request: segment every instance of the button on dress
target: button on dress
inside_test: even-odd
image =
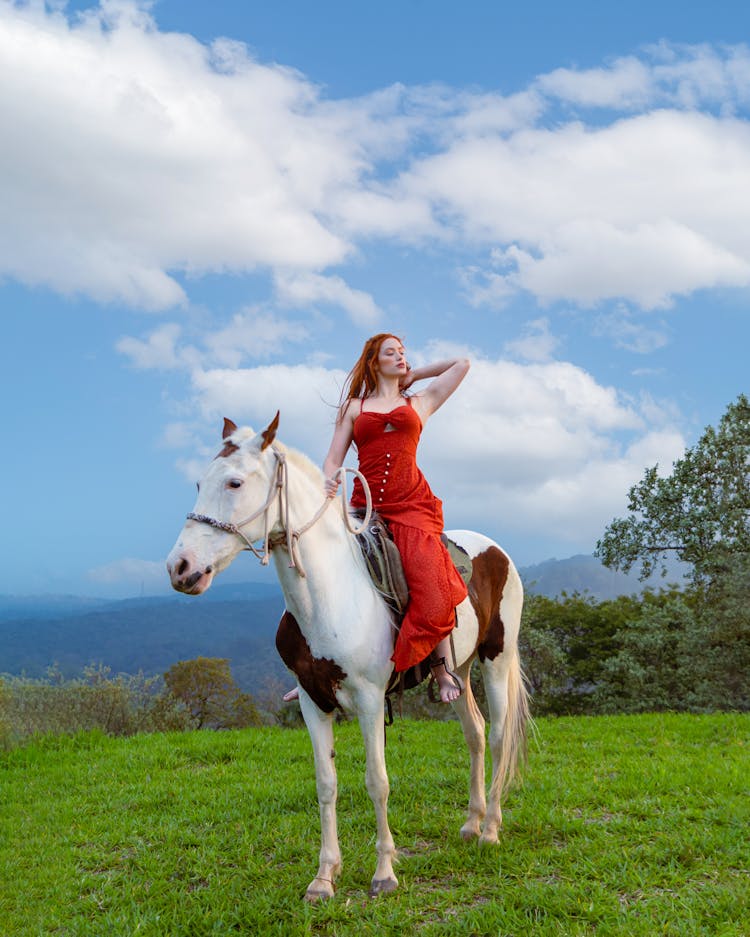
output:
[[[387,522],[401,556],[410,596],[392,659],[397,671],[405,670],[425,659],[441,639],[447,636],[455,626],[454,609],[467,595],[466,585],[453,564],[440,538],[444,525],[441,501],[434,495],[416,462],[417,447],[422,429],[421,420],[407,397],[406,402],[388,413],[379,413],[362,409],[354,421],[353,438],[358,450],[359,468],[370,486],[374,508]],[[358,508],[366,506],[364,492],[358,478],[354,483],[351,505]]]

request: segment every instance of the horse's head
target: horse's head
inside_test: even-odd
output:
[[[205,472],[199,483],[196,503],[167,559],[167,568],[174,590],[193,595],[201,594],[208,589],[215,575],[225,569],[248,544],[261,538],[265,531],[265,510],[275,492],[276,455],[271,446],[278,426],[279,412],[266,429],[256,435],[248,428],[239,429],[232,421],[225,419],[223,432],[224,446]]]

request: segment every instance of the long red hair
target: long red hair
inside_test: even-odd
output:
[[[392,333],[378,333],[367,340],[357,361],[347,376],[341,395],[339,414],[340,420],[348,402],[353,399],[364,398],[372,394],[377,386],[377,359],[381,346],[386,339],[391,337],[403,345],[402,338]]]

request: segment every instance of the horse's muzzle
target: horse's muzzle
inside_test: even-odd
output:
[[[177,557],[173,562],[171,558],[167,562],[167,568],[172,586],[177,591],[185,594],[196,595],[201,594],[207,590],[213,580],[213,567],[209,565],[203,569],[195,569],[190,561],[185,555]]]

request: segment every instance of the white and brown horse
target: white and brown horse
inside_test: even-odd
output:
[[[223,447],[200,481],[198,498],[166,564],[175,590],[194,595],[207,591],[213,579],[244,549],[251,549],[265,561],[272,554],[287,606],[277,634],[277,648],[299,682],[301,709],[312,741],[321,823],[321,846],[318,871],[306,891],[308,900],[332,896],[341,865],[336,816],[337,780],[334,763],[333,718],[336,709],[358,716],[366,751],[366,785],[375,809],[377,825],[377,864],[370,891],[371,896],[397,888],[393,867],[395,849],[387,818],[389,787],[384,754],[384,693],[392,672],[394,624],[388,605],[372,584],[345,512],[335,506],[323,511],[323,474],[308,458],[275,441],[278,417],[260,434],[225,421]],[[468,598],[459,606],[454,641],[457,670],[467,690],[454,705],[471,755],[469,815],[460,832],[464,840],[478,837],[481,843],[496,843],[501,822],[501,798],[515,776],[524,745],[529,706],[520,666],[517,641],[523,598],[522,583],[510,558],[488,537],[468,531],[449,531],[447,535],[468,553],[473,569]],[[491,721],[489,737],[493,768],[488,802],[485,794],[485,723],[472,694],[468,673],[475,657],[479,659]]]

